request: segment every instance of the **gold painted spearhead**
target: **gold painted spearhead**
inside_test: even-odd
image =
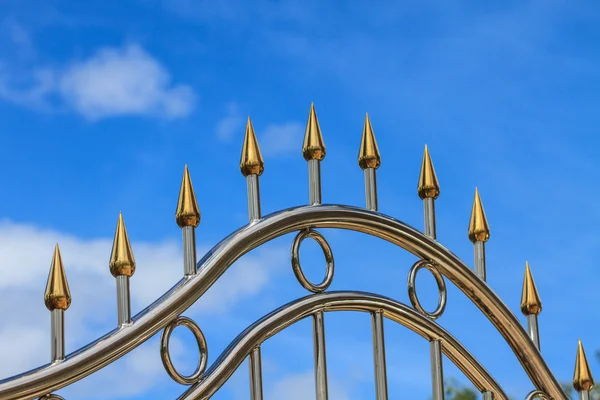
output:
[[[58,309],[61,310],[67,310],[71,303],[71,296],[58,244],[56,244],[47,283],[44,299],[46,307],[51,311]]]
[[[365,119],[358,161],[360,168],[364,170],[368,168],[377,169],[380,167],[381,159],[378,147],[371,124],[369,117],[367,112]]]
[[[589,391],[593,389],[594,385],[593,379],[586,356],[582,345],[581,340],[579,340],[574,373],[573,382],[574,389],[578,392],[585,391]]]
[[[485,213],[482,204],[477,187],[475,193],[475,194],[469,226],[468,233],[469,239],[474,243],[478,241],[485,242],[489,240],[490,235],[490,231]]]
[[[186,164],[184,170],[176,212],[176,221],[179,227],[183,228],[187,226],[197,227],[200,222],[201,216],[187,165]]]
[[[256,175],[260,176],[264,170],[264,163],[258,143],[250,118],[248,117],[245,135],[243,145],[240,163],[240,168],[242,173],[245,177],[251,175]]]
[[[312,102],[306,129],[302,151],[304,157],[307,161],[315,159],[321,161],[325,158],[326,150],[320,128],[314,106]]]
[[[111,273],[114,277],[121,276],[126,276],[131,277],[135,271],[135,261],[127,233],[122,214],[121,212],[119,216],[113,243],[113,246],[109,264]]]
[[[537,315],[541,313],[542,309],[542,305],[536,286],[534,282],[528,262],[526,262],[526,266],[522,292],[521,306],[521,310],[524,315]]]
[[[429,198],[437,199],[440,193],[440,188],[433,164],[429,153],[427,144],[425,147],[419,179],[418,192],[419,197],[423,200]]]

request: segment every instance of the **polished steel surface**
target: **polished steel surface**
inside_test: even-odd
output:
[[[250,387],[250,400],[263,400],[262,374],[262,365],[261,350],[260,346],[256,346],[251,352],[249,357]]]
[[[583,393],[584,392],[588,392],[592,390],[594,386],[594,382],[584,349],[580,339],[578,342],[578,348],[577,350],[575,367],[573,379],[573,386],[577,392]]]
[[[358,163],[362,170],[371,169],[378,169],[381,163],[381,159],[379,150],[368,114],[368,112],[365,117],[364,125],[358,159]]]
[[[538,350],[541,351],[540,342],[539,328],[538,323],[538,316],[534,314],[526,316],[529,336]]]
[[[482,281],[486,281],[487,277],[486,268],[485,243],[482,241],[478,241],[474,243],[474,253],[475,273]]]
[[[202,331],[194,321],[186,317],[180,316],[168,324],[165,328],[161,336],[161,340],[160,353],[164,368],[173,380],[181,384],[190,385],[198,381],[203,375],[206,369],[208,361],[208,350],[207,343]],[[179,326],[184,326],[188,328],[196,340],[199,353],[199,360],[196,370],[191,375],[187,376],[181,375],[175,368],[171,360],[169,344],[171,335],[174,329]]]
[[[520,303],[521,310],[524,315],[539,315],[542,310],[542,305],[539,294],[532,275],[528,262],[526,262],[526,265],[522,290],[521,305]]]
[[[264,170],[264,162],[252,124],[250,117],[248,117],[242,150],[240,161],[240,170],[245,177],[252,175],[256,175],[260,176]]]
[[[484,242],[488,241],[490,236],[490,231],[489,227],[483,206],[481,200],[478,189],[477,187],[475,190],[475,195],[469,224],[468,235],[470,240],[474,243],[479,241]]]
[[[431,319],[437,319],[442,315],[445,309],[447,298],[447,294],[445,282],[441,274],[431,262],[425,260],[421,260],[414,264],[409,272],[408,279],[408,294],[412,305],[417,311]],[[438,304],[436,308],[433,312],[428,312],[421,306],[416,289],[416,278],[418,271],[422,269],[424,268],[431,272],[436,282],[438,289]]]
[[[178,225],[182,228],[186,226],[190,226],[197,227],[201,221],[201,216],[194,191],[190,175],[187,165],[184,168],[184,172],[181,185],[175,217]]]
[[[432,198],[426,198],[423,200],[424,208],[424,233],[428,236],[435,240],[436,238],[436,230],[435,207],[435,200]]]
[[[117,303],[118,325],[123,326],[131,323],[130,295],[129,276],[120,275],[116,277]]]
[[[531,392],[525,397],[525,400],[532,400],[536,399],[541,400],[551,400],[553,399],[542,391],[536,390]]]
[[[257,220],[261,218],[260,191],[259,184],[259,176],[255,174],[246,176],[247,184],[248,212],[250,221]]]
[[[427,145],[425,147],[417,190],[420,198],[424,200],[425,198],[437,199],[440,193],[440,188]]]
[[[316,293],[323,292],[329,287],[333,279],[334,273],[334,260],[333,253],[326,239],[317,231],[310,229],[304,229],[297,234],[293,242],[291,250],[291,260],[293,271],[297,279],[302,286],[309,291]],[[325,258],[326,268],[325,276],[322,282],[318,284],[313,284],[308,280],[303,272],[299,257],[300,246],[305,238],[312,238],[318,243],[322,250]]]
[[[372,318],[372,330],[373,342],[374,364],[375,380],[376,396],[376,400],[388,400],[387,372],[384,333],[384,321],[383,312],[378,311],[371,314]]]
[[[372,211],[378,211],[378,200],[377,189],[376,170],[372,168],[368,168],[364,170],[365,184],[366,209]]]
[[[53,362],[63,360],[65,356],[64,322],[64,309],[56,309],[51,311],[51,361]]]
[[[321,185],[320,160],[313,159],[308,161],[309,177],[309,204],[314,205],[318,205],[322,203]]]
[[[58,244],[56,244],[50,269],[44,296],[44,302],[49,311],[58,310],[67,310],[71,303],[71,296],[62,259]]]
[[[497,329],[515,353],[535,387],[547,393],[554,399],[568,399],[516,317],[490,288],[450,251],[413,228],[387,216],[358,208],[335,205],[320,205],[283,210],[265,217],[236,231],[218,244],[200,261],[198,274],[182,280],[160,298],[133,318],[131,325],[111,332],[85,347],[67,356],[63,362],[45,366],[0,382],[0,398],[8,400],[40,396],[60,388],[89,375],[135,348],[163,328],[202,296],[233,262],[249,251],[281,235],[308,228],[341,228],[365,233],[384,239],[405,249],[420,258],[430,260],[442,275],[457,286],[481,311]],[[471,380],[483,377],[479,369],[463,357],[452,361],[458,364],[471,365],[464,371]],[[445,341],[444,352],[451,360],[454,353],[448,354],[449,348]],[[313,299],[321,299],[329,294],[317,294]],[[295,316],[303,314],[297,309],[291,308]],[[241,362],[254,346],[250,347],[243,356]],[[327,302],[328,311],[333,306]],[[209,381],[208,375],[201,383]]]
[[[444,400],[444,386],[443,369],[442,346],[442,342],[439,340],[434,340],[430,342],[431,365],[432,377],[432,388],[433,400]]]
[[[315,108],[313,102],[311,104],[304,139],[302,151],[304,157],[307,161],[314,160],[322,161],[325,158],[326,150],[319,124]]]
[[[487,391],[482,393],[482,400],[494,400],[493,394],[490,392]]]
[[[324,318],[323,311],[319,310],[313,314],[313,331],[314,353],[314,360],[315,366],[314,370],[315,376],[315,380],[316,400],[328,400],[328,385],[326,361],[326,352],[325,337]]]
[[[39,400],[65,400],[64,398],[58,395],[54,394],[48,394],[50,395],[46,395],[39,398]]]
[[[186,226],[182,228],[183,257],[184,267],[184,276],[190,276],[196,274],[197,270],[196,269],[197,256],[196,255],[196,246],[195,227],[191,226]]]
[[[579,395],[579,399],[582,400],[590,400],[590,392],[586,391],[583,391],[578,393]]]
[[[135,261],[129,240],[122,213],[119,213],[119,215],[114,237],[112,250],[109,263],[110,272],[114,277],[123,276],[131,277],[135,272]]]

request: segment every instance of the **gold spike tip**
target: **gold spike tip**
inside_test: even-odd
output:
[[[111,273],[114,277],[121,276],[125,276],[132,277],[135,271],[135,261],[127,233],[122,214],[121,212],[119,216],[113,243],[109,266]]]
[[[526,262],[525,274],[523,283],[521,305],[521,310],[524,315],[537,315],[541,313],[542,309],[542,304],[534,281],[531,272],[528,262]]]
[[[71,296],[58,244],[56,244],[47,283],[44,299],[46,307],[51,311],[58,309],[61,310],[67,310],[71,303]]]
[[[243,145],[240,163],[240,167],[242,174],[246,177],[250,175],[256,175],[260,176],[264,170],[264,163],[258,143],[250,118],[248,117],[245,135]]]
[[[586,356],[580,339],[578,342],[578,348],[576,357],[576,361],[573,380],[573,386],[577,392],[586,391],[590,391],[593,389],[594,385],[593,379]]]
[[[187,226],[197,227],[200,222],[201,216],[187,165],[184,167],[184,172],[182,180],[176,213],[176,221],[179,227],[183,228]]]
[[[468,232],[469,239],[474,243],[479,241],[484,242],[488,242],[490,235],[490,231],[484,209],[483,208],[479,193],[476,187],[474,201],[473,203]]]
[[[359,154],[358,163],[361,169],[368,169],[366,168],[378,169],[381,163],[381,159],[378,147],[368,114],[366,114]]]
[[[325,158],[326,150],[320,128],[313,102],[311,105],[306,129],[302,151],[304,157],[307,161],[315,159],[321,161]]]
[[[417,187],[419,197],[422,199],[430,198],[437,199],[440,193],[440,188],[427,145],[425,147],[419,179],[418,189]]]

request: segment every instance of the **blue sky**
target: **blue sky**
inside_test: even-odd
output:
[[[307,203],[307,167],[300,150],[310,102],[314,101],[327,147],[327,156],[322,165],[324,202],[363,206],[363,176],[356,162],[364,114],[369,112],[383,158],[378,176],[381,211],[421,229],[423,208],[415,190],[424,144],[428,143],[442,189],[437,205],[438,240],[472,266],[472,246],[466,232],[475,185],[479,188],[492,232],[488,248],[488,282],[517,314],[525,261],[529,261],[545,308],[540,317],[542,352],[559,380],[571,379],[577,339],[581,337],[590,357],[600,345],[597,335],[597,265],[600,164],[598,149],[600,70],[600,9],[594,2],[539,1],[513,2],[375,2],[146,0],[114,2],[41,1],[0,1],[0,193],[0,289],[12,305],[1,309],[0,340],[9,344],[0,371],[3,378],[47,362],[49,316],[41,300],[55,241],[60,244],[74,300],[66,315],[68,352],[111,330],[115,322],[114,281],[107,268],[118,211],[122,210],[139,267],[132,279],[133,311],[137,313],[175,283],[181,275],[180,232],[173,218],[183,166],[188,163],[203,217],[197,236],[200,255],[247,221],[245,185],[238,166],[246,116],[251,115],[267,167],[261,179],[263,213]],[[186,315],[194,317],[207,335],[211,362],[246,325],[284,303],[304,295],[290,268],[289,250],[293,236],[285,236],[243,257]],[[369,290],[407,302],[406,277],[414,258],[380,241],[349,232],[323,231],[336,256],[336,275],[331,289]],[[326,314],[331,400],[373,398],[370,328],[368,315]],[[59,393],[68,398],[174,398],[185,389],[171,381],[161,367],[156,337],[121,361]],[[522,399],[532,387],[511,351],[474,307],[453,287],[441,324],[466,344],[510,394]],[[268,341],[263,348],[266,399],[301,398],[312,391],[311,325],[305,320]],[[411,398],[428,398],[430,392],[428,343],[390,322],[386,326],[391,399],[409,392]],[[196,354],[187,332],[178,330],[173,337],[177,364],[184,370],[193,367]],[[215,399],[248,399],[246,369],[244,364]],[[308,244],[304,254],[309,277],[320,278],[322,263],[317,246]],[[435,304],[432,280],[423,275],[422,291],[428,307]],[[446,377],[464,378],[446,362]]]

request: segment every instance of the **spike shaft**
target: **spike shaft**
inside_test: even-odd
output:
[[[540,340],[538,322],[538,317],[536,314],[526,315],[527,320],[528,330],[528,332],[530,337],[538,351],[541,351],[540,344]]]
[[[182,228],[183,255],[184,267],[184,276],[192,276],[196,274],[196,248],[195,227],[191,226],[186,226]]]
[[[251,400],[263,400],[262,376],[262,372],[261,351],[260,347],[255,347],[250,354],[249,362],[250,370]]]
[[[254,221],[260,219],[261,217],[260,194],[259,177],[256,173],[246,176],[247,184],[248,208],[249,220]]]
[[[65,356],[64,326],[64,310],[60,309],[55,309],[51,311],[51,361],[53,362],[63,360]]]
[[[436,230],[435,207],[435,202],[434,198],[423,198],[424,210],[424,224],[425,228],[424,233],[433,239],[436,239]]]
[[[312,159],[308,161],[309,175],[309,199],[310,205],[316,205],[321,204],[321,180],[320,161],[317,159]]]
[[[590,392],[588,391],[582,391],[580,392],[579,393],[579,399],[582,400],[590,400]]]
[[[328,386],[327,375],[326,360],[325,337],[324,318],[323,311],[318,311],[313,315],[314,347],[315,375],[316,400],[328,400]]]
[[[440,340],[434,340],[430,342],[431,361],[432,381],[432,386],[433,400],[444,400],[444,388],[442,358],[442,344]]]
[[[117,304],[118,324],[120,327],[131,323],[130,295],[129,277],[125,275],[120,275],[116,277],[117,295]]]
[[[475,270],[476,274],[481,280],[486,281],[486,267],[485,246],[485,242],[481,241],[474,242],[474,254]]]
[[[365,182],[366,206],[366,208],[371,211],[378,211],[377,185],[376,178],[376,169],[372,168],[367,168],[364,170]]]
[[[386,364],[385,352],[383,316],[382,312],[376,312],[372,314],[373,351],[374,355],[375,385],[376,387],[376,400],[387,400],[388,398]]]

